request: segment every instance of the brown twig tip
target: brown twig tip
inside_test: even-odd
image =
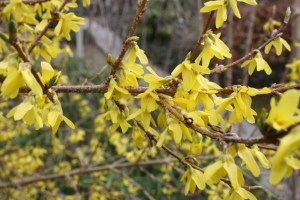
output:
[[[207,31],[209,30],[213,17],[215,12],[213,12],[215,11],[211,12],[209,18],[206,23],[205,27],[196,44],[191,53],[190,60],[192,62],[194,61],[195,57],[196,54],[201,45],[202,42],[205,36]]]
[[[122,61],[126,53],[129,48],[132,41],[135,39],[131,38],[133,36],[138,24],[139,23],[142,16],[145,13],[146,9],[147,1],[149,0],[139,0],[138,4],[137,5],[135,16],[129,32],[125,40],[124,40],[122,49],[119,55],[115,61],[112,65],[112,69],[109,78],[105,81],[104,81],[107,86],[111,78],[115,76],[119,69]]]

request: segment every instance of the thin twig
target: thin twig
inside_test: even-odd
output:
[[[102,94],[106,92],[108,87],[104,84],[99,84],[101,85],[59,85],[51,87],[51,89],[55,91],[57,93],[102,93]],[[296,84],[296,85],[287,86],[283,85],[273,85],[268,89],[272,90],[270,94],[275,94],[282,93],[286,91],[291,89],[295,89],[299,90],[300,88],[300,84]],[[122,87],[125,89],[130,93],[134,95],[139,95],[137,94],[143,93],[149,88],[147,87]],[[172,96],[176,93],[176,90],[168,88],[160,88],[154,91],[157,93]],[[234,91],[235,86],[231,86],[220,89],[219,89],[217,93],[220,94],[224,94],[229,95],[235,91],[235,89]],[[21,89],[20,87],[20,93],[28,93],[31,91],[30,88],[26,87],[22,87]]]
[[[43,175],[25,178],[20,179],[22,180],[17,180],[7,184],[0,185],[0,189],[12,187],[17,188],[21,186],[23,186],[35,183],[41,181],[46,181],[60,179],[65,178],[67,173],[70,176],[92,173],[102,171],[107,171],[112,169],[113,168],[118,169],[132,167],[136,167],[152,165],[161,164],[167,164],[171,162],[174,162],[174,160],[166,159],[161,159],[157,160],[153,160],[140,162],[132,163],[122,163],[114,165],[108,165],[96,167],[87,167],[79,168],[63,173],[47,175]]]
[[[210,14],[209,19],[208,19],[204,29],[203,29],[202,33],[199,38],[196,44],[191,53],[191,55],[190,60],[193,61],[194,61],[195,56],[197,52],[200,47],[203,40],[207,31],[208,31],[212,21],[214,15],[214,11],[213,10]]]
[[[123,41],[123,46],[120,54],[117,59],[116,59],[112,65],[112,70],[110,74],[109,78],[106,82],[106,85],[109,81],[117,72],[118,71],[122,61],[133,40],[129,38],[133,36],[139,22],[143,14],[145,13],[146,9],[147,0],[141,0],[137,5],[135,16],[129,32],[124,42]]]
[[[122,176],[130,182],[141,190],[146,197],[150,200],[155,200],[155,198],[141,185],[132,178],[128,176],[128,175],[124,173],[119,170],[112,168],[111,171],[113,171],[118,174]]]

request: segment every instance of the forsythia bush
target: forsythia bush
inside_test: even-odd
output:
[[[147,0],[138,0],[136,14],[128,35],[117,59],[108,54],[107,63],[111,66],[111,70],[105,81],[86,85],[69,85],[68,74],[61,73],[62,66],[57,66],[58,60],[73,54],[64,41],[71,40],[70,32],[78,32],[85,20],[72,12],[81,2],[64,0],[11,0],[1,4],[0,51],[1,98],[0,135],[0,197],[4,199],[125,199],[126,195],[143,195],[149,199],[158,196],[171,199],[173,194],[182,192],[186,195],[193,193],[212,199],[255,199],[256,189],[263,189],[255,182],[251,182],[249,176],[259,177],[263,168],[270,171],[269,182],[275,186],[300,167],[300,128],[299,91],[300,61],[296,59],[286,67],[290,69],[289,83],[256,88],[240,85],[234,85],[224,88],[208,79],[209,75],[224,72],[233,67],[247,67],[250,76],[257,71],[264,71],[267,77],[273,71],[263,56],[273,50],[280,56],[284,49],[290,51],[292,47],[284,40],[282,32],[289,20],[291,13],[287,10],[284,22],[276,22],[277,30],[267,24],[265,28],[272,32],[271,36],[262,44],[243,57],[226,65],[219,64],[212,68],[211,59],[225,60],[232,57],[230,50],[224,42],[218,30],[227,20],[228,9],[232,9],[235,17],[242,18],[238,5],[243,3],[256,6],[256,0],[212,0],[205,3],[199,12],[210,13],[207,26],[192,51],[188,53],[185,59],[175,67],[170,76],[161,77],[149,66],[146,54],[138,45],[138,37],[133,34],[147,6]],[[120,170],[127,167],[139,167],[146,176],[161,183],[161,192],[154,186],[148,191],[131,176],[131,172]],[[258,124],[262,135],[245,138],[242,133],[233,132],[232,126],[245,121]],[[270,110],[259,116],[252,106],[252,98],[259,95],[272,96],[270,104],[264,106]],[[79,93],[103,93],[98,104],[92,105]],[[161,165],[160,169],[141,168],[151,165]],[[214,16],[216,29],[209,29]],[[90,0],[83,0],[83,6],[89,6]],[[93,119],[93,127],[88,126]],[[79,118],[72,116],[73,111]],[[77,93],[72,96],[66,93]],[[67,126],[62,126],[63,121]]]

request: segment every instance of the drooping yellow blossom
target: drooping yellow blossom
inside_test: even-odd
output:
[[[14,120],[20,120],[22,119],[25,123],[30,125],[34,124],[35,128],[38,129],[42,128],[43,127],[42,112],[40,108],[36,105],[34,97],[30,96],[29,96],[20,104],[12,109],[7,115],[7,117],[14,117]]]
[[[268,31],[272,33],[275,29],[275,27],[279,27],[281,24],[282,23],[272,18],[270,18],[264,25],[263,27],[264,31]]]
[[[186,196],[189,192],[194,193],[197,186],[200,190],[203,190],[205,188],[205,184],[203,176],[203,173],[200,171],[191,167],[189,167],[183,174],[181,178],[182,183],[185,179],[186,183],[185,184],[185,188],[184,192]]]
[[[277,104],[275,98],[271,98],[271,109],[268,117],[265,121],[275,129],[279,131],[284,130],[284,131],[288,129],[291,126],[299,122],[300,122],[300,118],[298,106],[299,104],[300,92],[296,90],[289,90],[282,94],[281,98]]]
[[[149,88],[146,90],[151,91],[152,91],[157,89],[170,80],[171,80],[171,77],[167,77],[163,78],[158,75],[157,74],[150,66],[145,67],[147,68],[147,70],[151,73],[149,74],[144,75],[144,78],[145,82],[149,83]]]
[[[118,86],[116,81],[113,79],[111,79],[109,83],[108,89],[106,93],[104,95],[106,99],[111,99],[114,94],[117,95],[117,93],[120,93],[122,95],[129,95],[129,92],[125,89]]]
[[[144,52],[144,50],[140,49],[136,42],[133,42],[132,48],[131,48],[129,53],[128,58],[129,63],[134,63],[136,62],[136,58],[138,58],[141,64],[145,65],[148,64],[148,59]]]
[[[207,166],[204,173],[204,177],[205,182],[214,184],[220,181],[221,177],[225,176],[227,174],[231,183],[231,184],[234,189],[238,189],[244,185],[244,178],[241,169],[236,165],[232,156],[230,155],[224,155],[223,159],[217,161],[211,165]]]
[[[290,81],[293,82],[297,83],[300,79],[300,60],[296,59],[293,59],[292,63],[286,65],[286,69],[287,68],[291,70],[289,74],[288,75]]]
[[[198,134],[194,136],[193,139],[192,143],[190,147],[190,152],[195,156],[197,156],[201,154],[203,145],[202,136],[199,134]]]
[[[24,4],[22,0],[10,0],[10,3],[1,11],[8,16],[6,17],[9,18],[9,15],[12,14],[14,15],[14,19],[19,22],[20,21],[21,21],[24,14],[25,13],[29,13],[29,7],[25,4]]]
[[[231,7],[234,13],[237,18],[241,18],[240,12],[239,12],[237,4],[238,1],[241,2],[243,2],[253,6],[256,6],[257,4],[256,0],[233,0],[229,0],[230,4]]]
[[[69,13],[62,15],[54,31],[57,36],[61,36],[60,35],[64,36],[67,40],[71,40],[70,33],[70,31],[78,32],[80,29],[79,25],[81,25],[85,23],[83,18],[79,17],[78,17],[73,13]]]
[[[83,0],[83,6],[85,6],[85,7],[90,5],[91,1],[92,0]]]
[[[212,1],[209,1],[205,3],[204,2],[204,7],[199,11],[205,13],[215,11],[217,12],[216,21],[216,28],[218,28],[222,26],[225,21],[227,21],[227,12],[228,0],[216,0]],[[241,17],[240,13],[238,9],[237,2],[243,2],[254,6],[257,5],[256,0],[229,0],[230,5],[236,17],[241,18]]]
[[[266,45],[265,49],[265,53],[268,54],[270,51],[272,46],[274,46],[275,50],[276,50],[276,54],[277,56],[281,55],[282,51],[282,47],[284,46],[288,51],[291,51],[291,47],[290,46],[287,42],[287,41],[280,37],[277,38],[269,43],[270,44]]]
[[[270,183],[274,185],[279,183],[283,178],[288,176],[291,175],[292,170],[295,169],[300,169],[300,163],[299,159],[292,157],[291,157],[293,153],[294,152],[298,149],[300,149],[300,126],[297,126],[290,131],[290,133],[281,139],[280,144],[276,153],[272,159],[271,160],[272,165],[270,177]]]
[[[51,87],[53,85],[56,83],[57,83],[58,79],[59,78],[61,73],[60,71],[56,73],[50,64],[46,62],[42,61],[41,63],[42,75],[39,74],[40,77],[43,83],[46,84]]]
[[[248,60],[243,63],[242,63],[241,67],[243,68],[249,65],[248,72],[251,76],[256,68],[258,72],[259,71],[263,70],[267,73],[266,74],[270,75],[272,72],[272,70],[269,65],[263,58],[260,52],[258,50],[256,54],[253,59]]]
[[[236,189],[231,189],[229,193],[228,193],[224,199],[225,200],[245,200],[247,199],[252,200],[256,200],[256,197],[250,192],[241,187],[240,187]]]
[[[185,60],[185,61],[175,67],[171,74],[173,79],[174,78],[178,77],[181,73],[182,77],[182,82],[184,91],[188,92],[189,91],[193,88],[194,85],[197,80],[197,74],[196,72],[205,74],[209,74],[210,70],[201,66],[198,64],[194,63],[190,63],[190,61],[189,60]]]
[[[50,62],[53,57],[54,59],[57,55],[59,51],[59,50],[53,43],[50,39],[45,36],[43,36],[37,45],[33,50],[31,54],[35,55],[36,60],[37,59],[41,56],[46,60],[44,61]]]
[[[56,105],[51,107],[47,115],[47,124],[51,126],[52,128],[52,134],[55,134],[57,131],[62,121],[64,121],[71,129],[75,129],[75,124],[74,126],[73,122],[63,115],[63,113],[62,109],[60,105]]]
[[[25,82],[36,95],[40,97],[43,95],[43,91],[41,87],[37,81],[36,79],[31,72],[31,65],[28,63],[21,63],[20,62],[19,67],[20,72],[21,70],[22,76]]]
[[[240,144],[238,148],[238,154],[240,158],[244,161],[247,167],[255,177],[259,176],[260,172],[260,170],[254,158],[250,149],[245,146],[247,145],[241,144]]]
[[[227,46],[220,38],[221,34],[217,34],[217,35],[210,32],[205,38],[204,41],[204,47],[202,51],[195,61],[195,63],[200,64],[201,60],[202,61],[202,65],[204,68],[204,69],[208,67],[210,62],[213,57],[217,57],[217,58],[222,60],[226,57],[227,58],[231,58],[232,56],[230,52],[230,50]]]
[[[136,98],[140,98],[141,100],[141,108],[143,111],[144,112],[148,112],[148,113],[152,112],[158,108],[160,106],[155,102],[160,100],[158,96],[154,93],[149,91],[142,93],[136,96]]]
[[[22,74],[19,70],[15,70],[15,71],[9,73],[2,84],[1,89],[1,95],[5,98],[14,98],[18,95],[19,91],[19,88],[25,84],[25,82],[23,79]]]
[[[237,90],[231,94],[228,98],[222,99],[216,99],[216,104],[220,106],[216,109],[217,113],[219,113],[226,109],[232,112],[231,116],[230,117],[229,122],[234,122],[234,123],[243,121],[243,116],[249,123],[253,123],[255,122],[255,118],[253,117],[257,114],[256,113],[251,107],[252,101],[251,96],[255,96],[261,94],[267,94],[271,92],[270,89],[266,88],[261,89],[261,90],[253,88],[243,86],[235,89]],[[231,103],[233,106],[235,107],[231,107]]]
[[[84,137],[86,133],[84,130],[80,129],[79,130],[73,131],[71,132],[69,137],[68,140],[72,143],[77,143],[85,139],[84,138]]]
[[[120,110],[120,109],[116,104],[114,101],[110,100],[106,102],[109,109],[106,113],[102,114],[101,117],[105,117],[107,120],[111,120],[112,124],[113,122],[112,130],[116,130],[119,127],[121,127],[123,133],[127,132],[128,128],[132,127],[131,126],[127,121],[128,113],[128,107],[126,110],[126,105],[122,105],[124,106],[124,110]]]
[[[216,9],[217,13],[216,20],[215,25],[216,23],[216,28],[218,28],[222,26],[223,24],[227,19],[227,8],[228,2],[224,0],[218,0],[214,1],[210,1],[205,3],[203,8],[200,9],[200,12],[206,13],[208,12],[215,11]]]

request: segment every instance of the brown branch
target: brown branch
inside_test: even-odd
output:
[[[246,55],[243,57],[231,63],[224,66],[225,65],[218,65],[213,69],[211,70],[211,74],[217,73],[221,73],[227,70],[228,69],[233,67],[249,59],[255,55],[258,49],[260,51],[271,42],[277,38],[281,36],[283,29],[286,27],[287,23],[285,22],[283,22],[279,29],[276,32],[272,33],[269,39],[256,49],[254,49]]]
[[[112,78],[116,74],[119,69],[121,63],[123,59],[133,40],[129,38],[133,36],[133,35],[142,16],[145,13],[146,9],[147,0],[141,0],[137,5],[135,16],[129,32],[127,36],[125,42],[124,40],[122,50],[121,52],[117,59],[116,59],[112,65],[112,70],[110,74],[109,78],[106,82],[106,85],[109,81],[111,77]]]
[[[247,138],[243,138],[236,136],[229,135],[216,132],[213,132],[203,129],[197,125],[193,123],[193,119],[191,118],[186,117],[182,115],[166,101],[162,94],[159,94],[160,102],[160,104],[181,122],[187,127],[192,129],[198,133],[202,135],[206,136],[219,141],[223,141],[227,143],[242,143],[248,145],[258,144],[267,143],[274,143],[272,142],[279,140],[277,139],[285,135],[284,134],[277,134],[276,136],[272,137],[266,137],[262,136],[262,137]]]
[[[108,86],[104,84],[99,84],[101,85],[59,85],[51,87],[51,89],[58,93],[105,93],[107,90]],[[271,94],[276,94],[284,92],[291,89],[300,89],[300,84],[295,84],[297,85],[288,86],[280,85],[276,85],[269,87],[271,90]],[[134,95],[136,95],[144,92],[149,88],[147,87],[122,87],[125,89],[130,93]],[[160,88],[154,91],[157,93],[172,96],[176,93],[176,90],[168,88]],[[234,92],[234,86],[230,86],[222,89],[218,90],[218,94],[224,94],[229,95]],[[28,93],[32,90],[31,89],[27,87],[24,87],[20,88],[20,93]]]
[[[102,94],[106,92],[108,88],[108,86],[104,84],[99,84],[101,85],[59,85],[51,87],[51,89],[55,91],[57,93],[102,93]],[[134,95],[136,95],[144,92],[149,88],[147,87],[122,87],[127,90],[128,90],[128,92]],[[165,95],[173,96],[175,93],[175,91],[171,89],[165,88],[160,88],[156,90],[154,90],[158,93],[167,94]],[[20,93],[27,93],[31,91],[31,89],[27,87],[23,87],[21,88],[20,89]]]
[[[96,167],[87,167],[79,168],[63,173],[47,175],[35,176],[34,177],[22,178],[21,180],[17,180],[11,183],[0,185],[0,189],[12,187],[16,188],[18,187],[27,185],[42,181],[47,181],[65,178],[67,176],[73,176],[83,174],[92,173],[100,171],[107,171],[113,169],[111,168],[118,169],[130,167],[138,167],[151,165],[162,164],[167,164],[171,162],[174,162],[174,160],[166,159],[161,159],[159,160],[153,160],[140,162],[132,163],[124,163],[112,165],[108,165]]]
[[[199,38],[196,44],[191,53],[191,55],[190,60],[193,61],[194,61],[195,56],[197,52],[200,47],[203,40],[207,31],[208,31],[210,26],[215,12],[213,10],[210,14],[209,19],[208,19],[204,29],[203,29],[202,33]]]
[[[52,17],[48,22],[48,23],[40,33],[35,39],[32,43],[28,50],[29,54],[32,52],[35,47],[39,42],[40,40],[46,33],[53,23],[59,19],[59,15],[57,13],[61,12],[65,6],[68,2],[70,0],[65,0],[61,6],[60,6],[56,12],[55,8],[51,13],[52,13]]]

